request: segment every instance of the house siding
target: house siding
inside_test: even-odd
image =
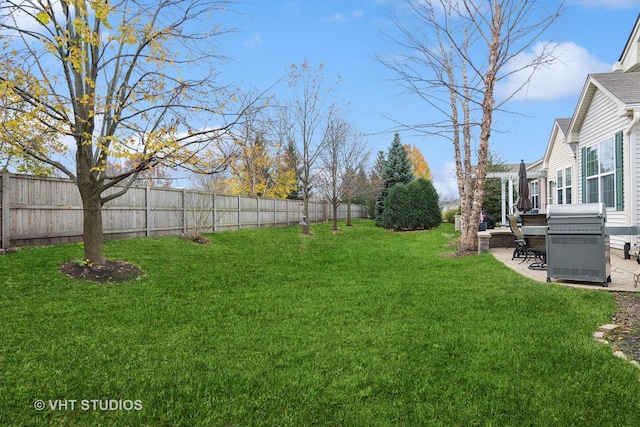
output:
[[[556,175],[558,170],[572,167],[572,203],[577,203],[578,199],[578,182],[577,169],[573,152],[570,147],[565,141],[565,137],[562,132],[558,130],[554,139],[547,167],[547,177],[548,181],[556,181]],[[552,192],[548,196],[547,200],[549,204],[553,204],[557,203],[557,187],[554,187]],[[545,193],[549,193],[548,188],[545,188]]]
[[[618,111],[617,104],[602,91],[597,89],[589,106],[581,128],[579,132],[579,143],[577,153],[576,172],[577,186],[573,186],[577,189],[577,196],[582,204],[585,202],[582,198],[582,172],[581,168],[582,162],[582,148],[591,146],[614,136],[616,132],[623,130],[629,124],[629,119],[625,117],[620,117]],[[625,212],[612,209],[607,209],[607,223],[613,225],[625,225]],[[628,236],[610,236],[610,246],[614,248],[623,249],[624,243],[628,240]],[[555,169],[549,168],[549,174],[555,173]]]

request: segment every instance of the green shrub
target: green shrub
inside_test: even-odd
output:
[[[384,210],[381,217],[381,223],[383,228],[396,230],[411,228],[409,227],[411,212],[411,201],[409,191],[406,184],[396,184],[388,190],[387,196],[384,200]]]
[[[408,230],[427,229],[435,227],[441,224],[442,220],[442,214],[439,207],[439,197],[431,181],[423,178],[419,178],[407,184],[397,184],[388,190],[388,194],[384,201],[385,208],[382,215],[382,226],[386,229],[398,230],[403,229]]]
[[[447,209],[443,214],[443,220],[446,222],[450,223],[454,223],[455,219],[455,215],[457,214],[457,209]]]
[[[439,197],[431,181],[423,178],[419,178],[409,183],[409,190],[411,195],[413,208],[415,219],[415,223],[413,229],[429,229],[438,226],[442,223],[442,213],[439,206]]]

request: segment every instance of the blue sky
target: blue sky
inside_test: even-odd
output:
[[[395,123],[387,118],[406,123],[424,123],[429,121],[430,113],[424,102],[401,94],[403,88],[388,79],[395,76],[374,58],[392,54],[396,48],[382,33],[394,31],[389,16],[400,11],[405,2],[396,0],[255,0],[234,5],[228,17],[239,30],[223,37],[219,43],[221,53],[230,58],[223,66],[223,78],[250,87],[265,89],[285,75],[287,66],[307,60],[311,65],[324,64],[328,83],[339,73],[342,78],[341,86],[349,103],[350,118],[356,128],[367,135],[366,141],[374,154],[381,150],[386,152],[393,138]],[[571,117],[588,73],[608,72],[619,57],[640,11],[638,0],[569,0],[566,12],[541,41],[558,43],[564,59],[563,63],[535,76],[527,91],[507,105],[507,109],[519,114],[497,115],[490,143],[491,149],[507,163],[532,162],[544,156],[554,118]],[[436,187],[443,197],[451,196],[456,192],[455,179],[452,167],[453,147],[449,141],[400,130],[401,141],[418,146],[431,168]],[[274,95],[287,91],[284,85],[273,88]],[[558,2],[548,0],[550,7]]]

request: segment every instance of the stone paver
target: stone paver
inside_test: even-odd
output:
[[[607,287],[603,287],[601,283],[579,282],[573,281],[557,280],[553,279],[551,283],[567,286],[585,289],[613,291],[640,292],[640,288],[637,283],[640,278],[640,265],[633,256],[632,259],[626,260],[615,251],[611,251],[611,281]],[[546,282],[547,276],[545,270],[535,270],[529,269],[529,261],[525,262],[518,258],[512,260],[513,248],[492,248],[488,251],[493,254],[495,258],[502,262],[507,266],[525,276],[541,282]]]

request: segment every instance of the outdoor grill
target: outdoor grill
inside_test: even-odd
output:
[[[588,204],[549,205],[547,211],[547,232],[546,241],[547,263],[547,282],[552,278],[559,279],[601,283],[606,287],[611,280],[610,269],[609,235],[605,234],[606,210],[604,203],[590,203]]]

